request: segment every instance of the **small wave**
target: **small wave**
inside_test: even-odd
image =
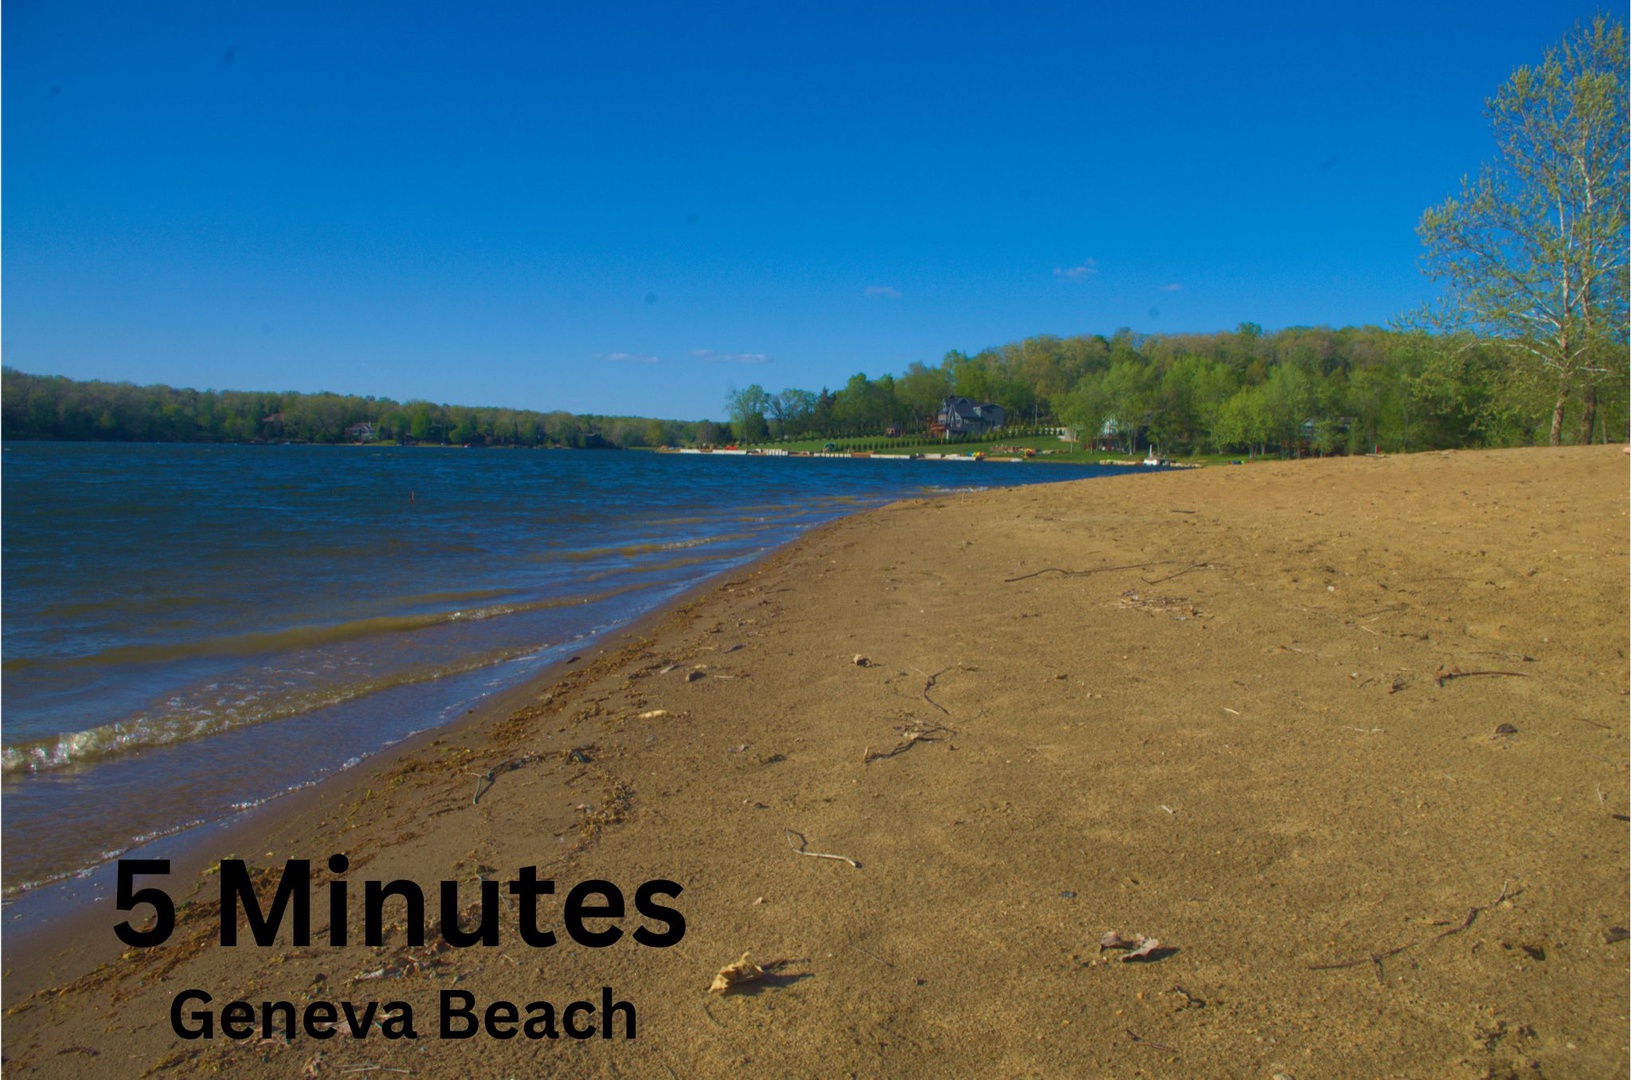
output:
[[[433,592],[402,597],[398,603],[407,606],[421,606],[459,604],[467,604],[473,601],[494,599],[503,596],[512,594],[515,590],[506,588],[485,588],[455,591]]]
[[[235,812],[241,813],[260,807],[289,794],[316,786],[324,777],[317,778],[294,784],[260,798],[231,802],[228,807]],[[349,764],[334,771],[343,771]],[[352,759],[358,762],[362,759]]]
[[[13,671],[41,668],[69,668],[141,663],[158,663],[209,657],[240,657],[295,651],[388,634],[410,632],[453,623],[476,621],[607,600],[639,586],[631,585],[601,592],[516,603],[464,608],[401,616],[381,616],[330,624],[313,624],[197,641],[118,646],[87,655],[71,657],[16,657],[0,662],[0,670]]]
[[[582,583],[590,584],[613,578],[626,577],[632,575],[647,575],[694,566],[712,564],[718,561],[718,555],[709,555],[681,557],[635,566],[616,567],[584,574],[577,579]]]
[[[549,560],[560,559],[575,561],[586,561],[613,556],[632,558],[654,553],[681,550],[713,544],[752,538],[744,534],[724,534],[689,538],[683,540],[664,542],[652,542],[592,548],[553,553],[548,556]]]
[[[71,879],[84,879],[95,873],[98,868],[126,854],[133,849],[160,839],[178,834],[206,824],[203,819],[194,819],[134,836],[123,846],[99,852],[95,861],[87,865],[53,873],[41,878],[21,881],[7,881],[0,888],[0,897],[9,902],[22,894],[35,889]]]
[[[0,754],[0,770],[6,775],[46,772],[79,766],[141,750],[174,744],[312,712],[401,686],[433,681],[537,654],[537,644],[480,654],[445,664],[408,670],[336,686],[308,687],[270,698],[251,696],[212,708],[195,707],[158,715],[140,715],[98,727],[5,747]]]

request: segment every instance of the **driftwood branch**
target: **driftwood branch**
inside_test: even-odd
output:
[[[1214,568],[1212,563],[1196,563],[1176,572],[1153,580],[1142,578],[1146,585],[1152,585],[1171,580],[1197,570]]]
[[[1480,913],[1520,894],[1522,890],[1510,891],[1510,881],[1506,881],[1496,899],[1487,905],[1471,907],[1461,923],[1428,939],[1418,939],[1390,949],[1377,952],[1351,960],[1333,963],[1308,965],[1308,969],[1316,971],[1352,968],[1368,963],[1373,965],[1379,982],[1386,984],[1382,961],[1425,943],[1429,944],[1460,933],[1471,927]]]
[[[1530,677],[1527,673],[1511,671],[1491,670],[1469,671],[1463,671],[1456,667],[1446,670],[1441,666],[1435,674],[1434,679],[1437,686],[1442,687],[1444,683],[1453,679],[1480,676]]]
[[[495,784],[497,775],[518,769],[538,759],[540,755],[534,754],[529,754],[502,762],[488,770],[478,781],[478,786],[471,805],[479,805],[479,799]]]
[[[861,864],[855,860],[843,855],[814,852],[806,851],[807,841],[803,834],[788,828],[784,832],[788,840],[790,847],[795,853],[806,856],[841,861],[845,862],[857,869],[861,868]],[[793,841],[794,836],[798,838],[799,843],[795,846]]]
[[[1159,560],[1152,562],[1094,568],[1082,570],[1070,570],[1054,567],[1050,567],[1004,580],[1006,584],[1024,580],[1047,573],[1057,573],[1067,577],[1085,576],[1103,572],[1134,569],[1143,569],[1161,565],[1168,565],[1182,560]]]
[[[1309,965],[1309,970],[1334,970],[1355,967],[1367,963],[1373,964],[1378,981],[1385,984],[1385,975],[1381,961],[1406,951],[1421,943],[1420,941],[1413,941],[1397,947],[1348,961],[1329,964]]]
[[[1175,1054],[1180,1053],[1176,1048],[1140,1037],[1130,1029],[1123,1029],[1126,1035],[1134,1045],[1139,1045]]]
[[[956,730],[942,725],[934,725],[929,727],[897,728],[904,740],[890,751],[872,752],[869,747],[863,753],[863,765],[873,761],[892,758],[906,751],[919,742],[941,742],[941,737],[956,735]]]
[[[930,674],[914,668],[926,677],[926,682],[921,692],[922,697],[924,701],[944,714],[950,716],[950,711],[929,697],[928,691],[934,687],[939,676],[951,669],[947,667]]]

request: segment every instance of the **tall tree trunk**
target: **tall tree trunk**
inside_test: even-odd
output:
[[[1580,424],[1580,442],[1585,445],[1590,445],[1593,437],[1597,399],[1596,389],[1594,385],[1588,384],[1583,390],[1583,412]]]
[[[1554,447],[1560,446],[1564,417],[1565,408],[1569,392],[1567,383],[1560,387],[1554,410],[1550,433],[1550,445]]]

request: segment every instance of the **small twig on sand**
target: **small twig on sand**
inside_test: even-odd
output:
[[[926,682],[921,694],[923,700],[944,714],[950,716],[949,711],[929,697],[928,691],[935,686],[938,677],[951,668],[943,668],[932,674],[913,668],[926,677]]]
[[[884,752],[872,752],[868,747],[863,756],[863,764],[894,757],[904,752],[920,741],[937,742],[942,740],[934,736],[958,734],[955,730],[941,725],[936,725],[926,728],[900,729],[905,740],[891,750]]]
[[[1467,915],[1461,924],[1439,934],[1432,940],[1439,940],[1461,932],[1470,927],[1482,911],[1489,907],[1495,907],[1517,893],[1509,893],[1510,881],[1503,881],[1503,885],[1500,895],[1487,906],[1469,908]]]
[[[791,848],[795,853],[812,857],[842,861],[847,863],[858,870],[862,864],[855,860],[843,855],[806,851],[807,841],[803,834],[789,828],[785,828],[784,832]],[[793,846],[793,837],[798,837],[798,844]]]
[[[1416,940],[1388,950],[1374,953],[1348,961],[1328,964],[1308,965],[1309,970],[1335,970],[1355,967],[1368,963],[1373,965],[1379,982],[1386,984],[1382,961],[1422,944],[1423,940]],[[1482,911],[1495,906],[1521,893],[1521,889],[1515,892],[1509,891],[1510,880],[1503,882],[1502,890],[1496,899],[1486,906],[1469,908],[1468,912],[1461,924],[1436,935],[1427,942],[1438,941],[1461,932],[1470,927]]]
[[[1441,666],[1435,674],[1434,679],[1437,686],[1441,687],[1449,680],[1468,677],[1481,676],[1531,677],[1526,673],[1507,671],[1488,670],[1472,671],[1462,671],[1457,667],[1446,670]]]
[[[1212,563],[1195,563],[1177,572],[1152,580],[1141,577],[1147,586],[1164,582],[1197,570],[1214,568]]]
[[[1176,1054],[1180,1053],[1176,1048],[1163,1044],[1144,1039],[1139,1036],[1130,1029],[1124,1029],[1125,1033],[1134,1045],[1139,1045]]]
[[[1320,965],[1309,965],[1309,970],[1334,970],[1354,967],[1367,963],[1373,964],[1378,981],[1385,985],[1385,974],[1381,961],[1404,952],[1416,946],[1420,941],[1413,941],[1386,951],[1374,953],[1367,956],[1344,962]]]
[[[1060,574],[1068,577],[1085,576],[1102,572],[1133,569],[1143,569],[1161,565],[1168,565],[1181,560],[1159,560],[1153,562],[1094,568],[1082,570],[1070,570],[1054,567],[1047,567],[1040,570],[1004,580],[1005,583],[1011,583],[1027,579],[1051,572]]]
[[[538,754],[530,754],[502,762],[487,771],[478,782],[478,787],[471,805],[478,805],[480,799],[495,783],[498,774],[515,770],[538,759]]]
[[[884,965],[889,968],[894,969],[895,965],[866,949],[852,942],[848,942],[849,947],[858,952]]]

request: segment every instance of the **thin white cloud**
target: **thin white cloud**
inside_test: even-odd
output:
[[[1183,290],[1183,285],[1180,283],[1171,283],[1161,287],[1160,291],[1164,292],[1173,293]]]
[[[690,351],[693,357],[708,363],[729,363],[760,364],[772,362],[769,354],[759,353],[721,353],[708,349],[699,349]]]
[[[1097,273],[1096,261],[1092,259],[1087,259],[1075,266],[1067,268],[1063,267],[1055,267],[1053,271],[1055,277],[1060,280],[1080,281]]]
[[[595,358],[611,362],[624,363],[655,364],[661,362],[657,356],[636,354],[620,351],[616,352],[595,354]]]
[[[901,290],[888,286],[871,286],[866,288],[865,295],[870,298],[899,299],[903,296]]]

